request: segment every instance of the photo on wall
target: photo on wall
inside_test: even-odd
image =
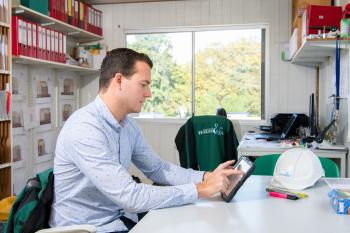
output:
[[[53,95],[54,85],[54,81],[52,77],[43,75],[44,76],[32,76],[32,83],[33,97],[36,103],[49,103],[52,101]]]
[[[24,129],[24,108],[22,103],[20,102],[14,102],[12,106],[12,134],[14,135],[18,134],[22,134],[25,132]]]
[[[50,105],[52,104],[39,104],[37,105],[36,106],[36,114],[38,117],[38,126],[36,130],[39,131],[44,131],[49,130],[52,128],[54,120],[53,117],[53,106]]]
[[[54,131],[50,130],[49,131],[37,132],[36,131],[33,135],[33,145],[34,149],[35,161],[38,163],[50,160],[53,158],[55,144],[56,140]]]
[[[12,157],[13,167],[14,169],[24,167],[25,165],[26,158],[28,158],[28,148],[27,139],[25,134],[19,134],[17,135],[13,135],[12,150]]]
[[[13,70],[13,74],[11,78],[12,80],[12,100],[15,102],[19,101],[23,101],[26,99],[26,95],[28,87],[28,74],[27,67],[26,67],[22,65],[14,64]]]
[[[59,88],[59,98],[62,99],[75,99],[76,97],[76,87],[77,77],[74,77],[76,74],[69,72],[63,72],[59,74],[58,82]]]
[[[76,112],[76,105],[74,101],[71,101],[65,100],[60,102],[60,107],[59,111],[60,117],[60,126],[64,126],[63,125],[68,119],[75,110]]]

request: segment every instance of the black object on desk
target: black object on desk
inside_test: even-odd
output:
[[[259,134],[255,136],[255,139],[264,139],[268,141],[272,141],[281,140],[287,139],[288,135],[289,134],[292,127],[294,123],[297,118],[298,115],[297,114],[293,114],[284,128],[281,134],[269,134],[267,133],[263,134]]]

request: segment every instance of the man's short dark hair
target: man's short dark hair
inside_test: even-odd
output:
[[[115,75],[116,73],[120,73],[126,77],[132,76],[135,72],[135,65],[137,61],[141,61],[147,63],[152,69],[153,65],[151,59],[147,55],[143,53],[139,53],[131,49],[125,48],[118,48],[114,49],[107,54],[102,63],[101,68],[99,82],[99,90],[108,88],[110,81]]]

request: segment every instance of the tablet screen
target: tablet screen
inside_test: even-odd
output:
[[[226,196],[230,196],[229,195],[233,189],[244,176],[248,171],[251,167],[251,164],[250,164],[246,161],[243,159],[239,161],[239,162],[235,167],[235,169],[243,171],[243,174],[239,175],[232,175],[229,177],[230,183],[230,185],[228,189],[225,193]]]

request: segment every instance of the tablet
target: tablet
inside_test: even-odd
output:
[[[230,186],[226,192],[221,193],[222,198],[227,202],[230,202],[239,189],[250,175],[251,175],[255,168],[255,166],[247,157],[243,156],[242,155],[232,169],[235,169],[242,170],[244,174],[238,175],[231,175],[229,178],[230,182]]]

